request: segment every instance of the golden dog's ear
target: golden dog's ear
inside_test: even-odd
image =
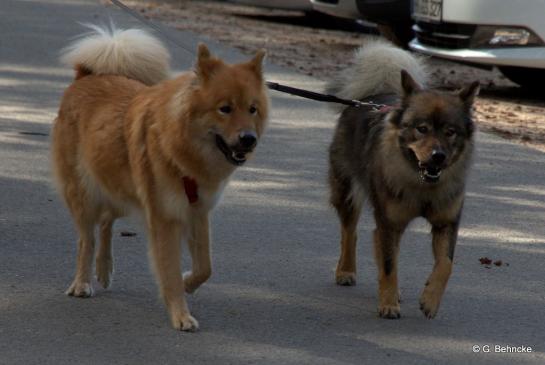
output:
[[[199,43],[198,46],[197,53],[199,61],[200,60],[208,59],[212,57],[212,56],[207,46],[203,43]]]
[[[254,72],[259,76],[263,75],[262,74],[263,66],[263,61],[266,55],[266,51],[263,49],[259,49],[253,59],[248,62],[247,64],[253,72]]]
[[[206,81],[214,74],[215,70],[223,64],[222,61],[212,55],[206,45],[199,42],[197,54],[197,59],[195,67],[195,71],[197,75],[201,81]]]
[[[480,85],[478,81],[474,81],[474,82],[468,85],[461,89],[458,93],[458,95],[461,99],[466,107],[471,107],[474,101],[476,96],[478,95],[480,89]]]
[[[401,83],[404,94],[405,98],[406,97],[422,89],[421,87],[406,70],[401,70]]]

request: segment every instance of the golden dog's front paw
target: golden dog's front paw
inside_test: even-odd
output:
[[[79,280],[74,280],[74,281],[70,286],[65,292],[66,295],[85,298],[86,297],[91,297],[93,294],[93,289],[91,283],[78,281]]]
[[[438,311],[442,295],[438,290],[430,289],[430,286],[427,286],[424,290],[420,298],[420,309],[427,319],[431,319],[435,317]]]
[[[183,331],[192,332],[194,332],[198,330],[199,326],[198,321],[188,313],[187,314],[176,316],[172,318],[172,322],[175,329]]]
[[[380,305],[378,311],[379,311],[379,315],[381,318],[392,319],[399,319],[401,315],[400,314],[400,308],[399,304],[395,305]]]
[[[195,282],[191,271],[188,271],[184,273],[183,272],[184,289],[186,293],[191,294],[198,288],[198,285],[195,285]]]
[[[354,272],[341,271],[337,271],[335,276],[337,285],[346,286],[354,286],[356,283],[356,273]]]
[[[166,302],[169,309],[170,318],[173,326],[175,329],[183,331],[194,332],[198,330],[199,326],[197,320],[193,317],[191,315],[184,298],[182,296]]]
[[[205,282],[207,281],[210,276],[210,272],[208,271],[201,273],[196,274],[191,271],[183,273],[184,289],[186,293],[191,294],[197,289]]]

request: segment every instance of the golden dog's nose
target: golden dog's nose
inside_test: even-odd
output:
[[[239,138],[239,143],[241,147],[247,150],[251,150],[252,149],[256,146],[257,142],[257,137],[254,131],[244,131],[240,133]]]

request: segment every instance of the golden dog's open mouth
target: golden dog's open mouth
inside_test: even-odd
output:
[[[236,166],[241,166],[246,162],[247,158],[247,154],[253,151],[244,148],[240,148],[236,146],[231,148],[220,135],[216,134],[215,136],[216,144],[218,148],[224,155],[228,162]]]

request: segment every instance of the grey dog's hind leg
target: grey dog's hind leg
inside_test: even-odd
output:
[[[330,177],[331,197],[331,204],[335,207],[341,223],[341,228],[340,255],[336,270],[335,278],[338,285],[355,285],[356,281],[356,247],[357,235],[356,230],[361,211],[361,202],[355,202],[352,193],[352,185],[349,179],[337,177],[332,173]]]

